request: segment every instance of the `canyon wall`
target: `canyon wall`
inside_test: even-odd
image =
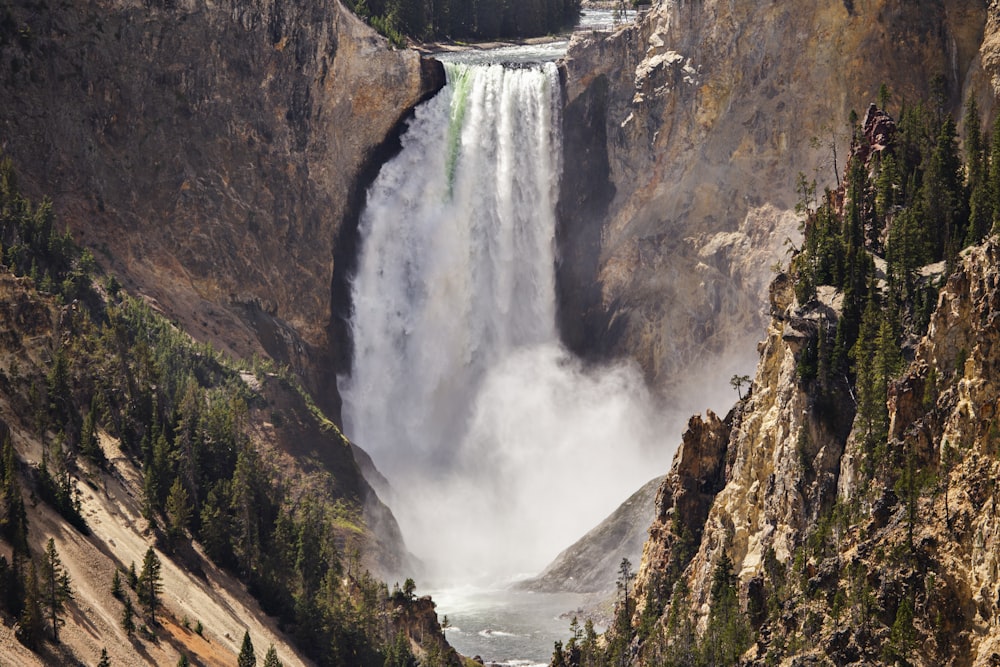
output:
[[[117,0],[110,2],[15,2],[6,4],[0,22],[0,81],[6,101],[0,109],[0,149],[14,160],[27,194],[53,196],[56,210],[100,262],[153,301],[195,337],[239,356],[268,354],[300,371],[326,408],[339,408],[331,370],[344,369],[349,353],[344,344],[347,270],[353,258],[354,224],[368,180],[383,160],[406,111],[443,84],[443,73],[409,50],[389,50],[387,42],[336,2],[320,4],[280,0],[205,2],[198,0],[139,2]]]
[[[914,360],[889,389],[890,440],[876,462],[876,478],[858,473],[865,456],[858,423],[851,427],[853,398],[846,385],[823,390],[797,377],[796,369],[803,342],[832,321],[839,304],[828,288],[808,307],[799,306],[784,275],[775,280],[770,321],[751,393],[723,423],[710,412],[706,419],[693,418],[671,472],[661,488],[637,583],[641,598],[632,626],[641,628],[644,617],[661,619],[667,634],[641,634],[633,647],[634,664],[662,664],[684,632],[672,619],[688,615],[698,633],[710,623],[718,564],[728,558],[745,615],[756,637],[742,658],[746,664],[774,664],[775,656],[814,656],[841,665],[891,661],[889,651],[907,651],[910,664],[993,664],[1000,653],[996,501],[997,449],[1000,439],[997,423],[998,318],[1000,298],[996,236],[968,252],[944,285],[927,333],[917,345]],[[905,471],[883,478],[884,470],[894,466]]]
[[[691,392],[683,383],[693,376],[727,378],[734,371],[746,372],[753,365],[753,345],[764,328],[767,287],[776,261],[787,263],[787,243],[798,244],[796,177],[800,172],[823,187],[834,187],[848,147],[850,110],[863,114],[883,82],[890,89],[890,109],[932,97],[932,88],[943,106],[957,115],[967,94],[977,94],[982,109],[992,113],[994,92],[1000,88],[995,14],[980,0],[928,4],[888,0],[765,3],[748,0],[663,0],[643,16],[610,33],[583,33],[575,36],[564,64],[566,157],[561,208],[560,322],[565,339],[577,352],[594,358],[627,354],[639,361],[650,381],[673,398]]]

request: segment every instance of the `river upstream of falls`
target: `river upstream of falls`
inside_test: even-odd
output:
[[[398,519],[408,546],[426,566],[416,592],[434,594],[440,616],[447,615],[454,627],[447,635],[461,652],[508,664],[547,663],[554,640],[568,637],[569,620],[558,615],[581,604],[576,596],[552,596],[506,590],[507,584],[537,573],[561,551],[593,527],[647,480],[667,470],[677,431],[667,429],[636,368],[627,364],[589,369],[561,346],[556,328],[555,267],[555,213],[561,169],[561,94],[554,50],[545,46],[448,56],[446,88],[417,109],[402,139],[402,151],[384,166],[370,190],[360,225],[361,250],[353,288],[354,367],[342,382],[346,433],[370,453],[389,483],[378,491]]]

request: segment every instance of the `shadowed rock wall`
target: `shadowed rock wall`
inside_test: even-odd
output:
[[[106,267],[110,266],[197,337],[241,356],[265,352],[301,371],[327,407],[338,407],[330,363],[344,360],[342,328],[330,322],[335,244],[363,201],[365,182],[391,145],[393,132],[409,109],[443,84],[443,73],[422,63],[416,52],[389,50],[386,42],[335,1],[326,3],[279,0],[204,2],[31,2],[18,0],[4,8],[0,17],[0,82],[6,99],[0,110],[0,147],[15,160],[28,194],[53,193],[57,212]]]
[[[566,341],[580,353],[596,356],[632,355],[657,387],[674,397],[690,392],[690,376],[726,378],[736,370],[747,373],[754,363],[754,345],[765,325],[766,290],[776,261],[787,261],[785,241],[799,239],[795,184],[798,172],[831,187],[847,153],[849,110],[865,111],[883,81],[892,93],[889,108],[930,98],[933,79],[941,80],[944,107],[957,115],[967,94],[978,94],[981,109],[991,112],[1000,69],[994,47],[997,17],[988,18],[983,0],[923,3],[889,0],[858,2],[761,3],[748,0],[663,0],[641,19],[612,33],[581,33],[575,37],[564,64],[567,137],[561,227],[564,260],[582,256],[586,263],[561,269],[562,327]],[[606,184],[595,175],[595,162],[607,164]],[[573,139],[575,135],[590,137],[584,155]]]

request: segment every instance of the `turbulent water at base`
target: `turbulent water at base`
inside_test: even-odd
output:
[[[383,167],[370,191],[360,226],[361,250],[353,290],[354,367],[343,383],[345,428],[352,439],[369,451],[392,488],[380,490],[399,520],[407,544],[428,568],[417,583],[443,590],[468,585],[489,591],[539,570],[668,464],[671,451],[638,371],[627,364],[597,369],[586,368],[560,345],[555,324],[555,210],[560,172],[560,87],[555,64],[517,65],[446,63],[447,87],[417,109],[402,140],[402,152]],[[496,649],[492,639],[519,635],[492,624],[489,614],[459,615],[473,636],[488,639],[483,658],[543,660],[551,650],[550,638],[528,650],[523,642]],[[550,617],[550,609],[536,601],[524,613]]]

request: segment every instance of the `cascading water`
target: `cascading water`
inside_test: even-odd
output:
[[[476,391],[487,369],[515,349],[554,339],[553,233],[558,170],[557,73],[551,62],[541,70],[447,64],[447,89],[419,109],[403,140],[403,152],[385,167],[371,190],[361,224],[362,252],[354,285],[354,369],[346,394],[349,425],[354,439],[368,449],[393,481],[414,466],[439,468],[454,460]]]
[[[353,288],[354,368],[344,383],[344,413],[348,435],[369,451],[394,488],[388,501],[412,550],[426,562],[439,585],[499,583],[536,572],[650,478],[665,471],[671,453],[638,371],[627,365],[588,370],[559,345],[556,326],[554,229],[560,167],[560,87],[555,64],[513,67],[448,63],[446,89],[417,109],[398,156],[385,165],[371,189],[361,223],[361,253]]]

